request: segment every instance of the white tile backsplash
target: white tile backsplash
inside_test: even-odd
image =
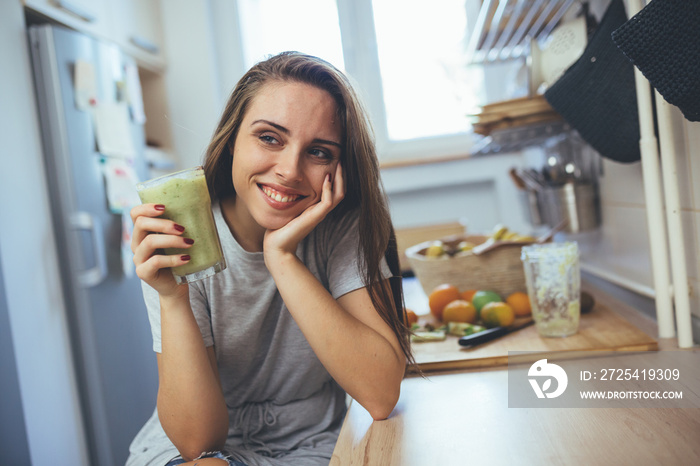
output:
[[[644,189],[642,181],[642,167],[641,162],[629,164],[625,164],[613,161],[607,159],[603,159],[603,173],[600,179],[600,193],[602,202],[641,206],[645,205]]]
[[[684,125],[685,145],[687,152],[688,168],[690,175],[692,196],[693,200],[693,209],[700,212],[700,122],[693,122],[685,121]]]
[[[609,204],[603,204],[603,223],[598,231],[575,235],[567,235],[567,238],[574,239],[579,243],[581,254],[581,262],[599,268],[646,287],[653,287],[653,278],[649,250],[649,241],[646,224],[646,212],[644,208],[617,206]]]
[[[685,252],[687,272],[688,277],[696,279],[700,278],[699,271],[700,265],[698,261],[700,256],[700,236],[698,233],[700,225],[700,212],[688,211],[683,211],[681,217],[685,247]]]

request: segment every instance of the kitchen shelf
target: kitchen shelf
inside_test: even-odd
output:
[[[542,145],[549,137],[569,131],[571,127],[563,121],[529,125],[501,130],[496,130],[476,141],[472,147],[471,156],[491,154],[501,152],[513,152],[522,150],[529,147]]]

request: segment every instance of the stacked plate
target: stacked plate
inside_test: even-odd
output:
[[[561,117],[540,94],[534,97],[526,97],[484,105],[479,112],[468,115],[476,133],[487,136],[494,131],[550,122],[560,121]]]

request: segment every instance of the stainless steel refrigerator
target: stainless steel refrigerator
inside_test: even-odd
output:
[[[121,249],[123,217],[110,209],[102,170],[106,156],[97,149],[93,114],[76,106],[75,63],[90,63],[94,70],[95,98],[101,105],[122,100],[124,67],[134,64],[114,46],[73,31],[52,25],[29,27],[29,36],[46,167],[56,241],[58,247],[65,303],[87,436],[91,464],[97,466],[124,465],[130,442],[155,408],[157,389],[157,370],[148,321],[138,277],[124,269]],[[143,125],[130,120],[128,133],[136,153],[131,162],[139,180],[148,178],[148,168],[143,156],[145,141]],[[51,380],[46,380],[46,389],[51,390]]]

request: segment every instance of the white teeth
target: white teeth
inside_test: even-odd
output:
[[[272,199],[276,200],[276,201],[285,203],[294,201],[299,197],[295,195],[283,195],[279,192],[275,191],[268,187],[263,187],[262,189],[265,194]]]

